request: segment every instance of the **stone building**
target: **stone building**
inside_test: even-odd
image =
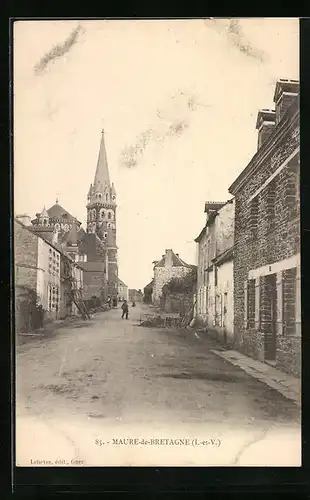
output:
[[[129,292],[128,287],[123,281],[118,278],[117,279],[117,287],[118,299],[119,301],[128,300],[129,298]]]
[[[143,302],[143,294],[141,290],[142,289],[129,289],[129,300],[132,302]]]
[[[83,287],[83,271],[79,264],[74,261],[59,245],[52,243],[36,232],[31,230],[30,226],[26,226],[16,218],[14,221],[14,252],[15,286],[17,289],[21,287],[33,291],[36,298],[37,305],[42,307],[45,313],[45,319],[60,319],[72,314],[79,313],[71,299],[71,291],[73,284],[78,288]]]
[[[234,234],[234,198],[226,202],[205,202],[206,224],[195,241],[198,245],[198,260],[196,305],[195,316],[197,322],[207,326],[209,332],[215,334],[225,345],[233,345],[234,339],[234,313],[233,296],[234,292],[233,281],[233,256]]]
[[[230,193],[235,196],[235,247],[234,270],[234,318],[236,347],[253,358],[270,363],[286,371],[299,375],[301,359],[300,242],[299,170],[299,82],[294,80],[279,80],[276,84],[274,96],[275,110],[259,110],[256,127],[258,131],[258,150],[247,166],[229,188]]]
[[[149,283],[144,287],[143,300],[144,302],[149,304],[152,302],[153,290],[154,280],[152,279],[150,283]]]
[[[192,266],[183,261],[179,256],[179,254],[175,254],[172,249],[167,249],[161,259],[161,260],[153,262],[154,266],[153,270],[154,270],[153,288],[152,297],[152,302],[156,305],[160,305],[160,301],[162,293],[162,290],[165,284],[168,283],[171,278],[181,278],[185,276],[192,271]]]

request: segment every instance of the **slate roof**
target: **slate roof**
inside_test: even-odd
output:
[[[116,281],[119,285],[127,288],[127,286],[121,279],[117,277],[117,280]]]
[[[175,267],[185,267],[189,268],[192,266],[188,264],[179,257],[172,251],[172,266]],[[161,260],[157,262],[154,267],[165,267],[165,255]]]
[[[61,219],[65,216],[68,220],[73,220],[78,222],[81,224],[75,217],[62,207],[59,203],[55,203],[52,207],[47,210],[48,215],[50,218],[54,218]]]
[[[103,262],[79,262],[80,267],[86,272],[105,272],[105,263]]]
[[[152,279],[150,283],[149,283],[144,287],[144,291],[150,289],[152,289],[154,284],[154,279]]]
[[[104,130],[102,130],[101,140],[100,147],[95,175],[94,183],[94,187],[103,190],[105,186],[110,187],[110,180],[107,159],[104,136]]]

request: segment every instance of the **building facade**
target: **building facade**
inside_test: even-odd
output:
[[[224,202],[206,202],[204,211],[207,215],[206,224],[195,241],[198,245],[198,257],[197,286],[195,316],[197,322],[206,326],[210,332],[214,333],[224,344],[233,345],[234,341],[234,297],[233,274],[234,239],[234,218],[235,206],[234,199]]]
[[[166,249],[165,253],[159,261],[153,261],[154,267],[154,274],[152,294],[152,300],[153,304],[159,306],[163,287],[173,278],[181,278],[185,276],[192,271],[192,266],[188,264],[179,257],[179,254],[175,254],[172,249]]]
[[[133,302],[143,302],[143,294],[140,288],[139,290],[136,289],[129,289],[129,300]]]
[[[288,372],[300,375],[301,353],[300,264],[299,151],[299,83],[294,80],[279,80],[276,85],[274,97],[275,110],[259,110],[256,126],[258,130],[258,150],[248,165],[229,188],[230,193],[235,196],[235,247],[234,270],[234,318],[236,347],[253,358],[270,363]]]
[[[154,280],[152,278],[152,281],[145,286],[144,289],[143,297],[143,301],[148,304],[151,304],[152,301],[153,291]]]
[[[45,240],[32,232],[25,226],[18,221],[14,220],[14,247],[15,283],[16,287],[25,287],[31,289],[36,295],[37,304],[41,305],[49,319],[56,319],[59,310],[60,304],[60,252]]]
[[[73,314],[77,314],[77,310],[71,299],[71,292],[73,284],[79,288],[83,288],[83,273],[82,269],[62,248],[55,245],[45,239],[35,231],[30,230],[30,226],[26,226],[18,220],[14,220],[14,254],[15,276],[15,286],[18,288],[30,289],[35,295],[37,305],[43,308],[45,315],[45,319],[53,320],[60,319]]]
[[[118,278],[117,280],[118,294],[118,300],[120,301],[129,300],[129,292],[128,287],[123,281]]]

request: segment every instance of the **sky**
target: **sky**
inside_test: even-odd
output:
[[[196,245],[194,240],[205,224],[204,201],[225,201],[231,197],[227,189],[245,167],[257,150],[256,118],[259,108],[272,108],[275,85],[278,78],[299,79],[299,21],[293,18],[237,19],[151,20],[19,21],[14,24],[13,66],[14,118],[14,214],[26,213],[32,217],[44,207],[50,208],[58,197],[61,205],[85,225],[87,191],[94,178],[102,128],[104,128],[109,170],[117,192],[117,243],[119,247],[119,277],[131,288],[142,288],[152,279],[153,261],[158,259],[170,247],[187,263],[196,264]]]

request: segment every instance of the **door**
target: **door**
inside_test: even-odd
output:
[[[227,342],[227,308],[228,296],[227,292],[225,292],[223,298],[223,337],[224,343],[226,346]]]
[[[264,335],[265,353],[265,361],[276,361],[276,343],[277,335],[276,337],[277,325],[277,287],[276,274],[273,274],[266,277],[266,289],[268,300],[269,307],[268,310],[269,321],[266,324],[266,330]]]

